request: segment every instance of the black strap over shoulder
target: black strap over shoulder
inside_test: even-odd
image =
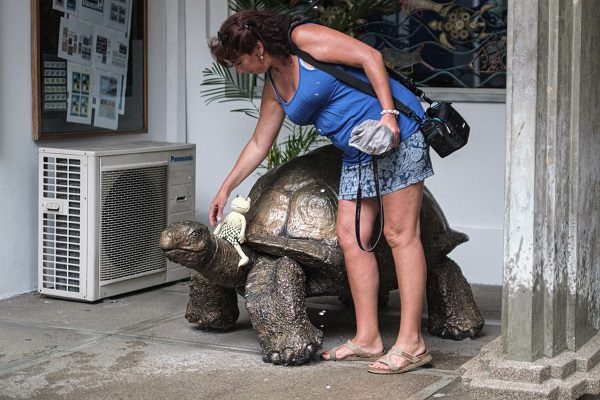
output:
[[[293,30],[300,25],[311,22],[311,21],[305,18],[301,18],[291,23],[288,29],[288,40],[292,49],[293,53],[311,65],[315,66],[342,81],[372,96],[378,97],[370,83],[366,82],[355,76],[343,70],[334,64],[327,63],[317,60],[308,53],[298,48],[292,39],[291,35]],[[395,70],[386,66],[386,70],[391,77],[399,82],[419,98],[424,100],[430,104],[434,102],[426,96],[422,90],[418,89],[412,80],[405,77]],[[398,99],[393,98],[395,106],[399,111],[421,123],[421,119],[417,114]]]
[[[434,102],[431,99],[427,97],[421,89],[417,88],[413,80],[404,76],[386,63],[386,70],[391,77],[399,82],[419,98],[431,104]],[[306,18],[301,17],[291,23],[288,29],[288,40],[294,53],[299,56],[312,65],[319,66],[320,69],[325,63],[317,61],[309,54],[300,50],[295,44],[292,39],[291,36],[293,29],[302,24],[314,22]],[[375,92],[363,85],[371,86],[360,79],[358,86],[348,82],[345,77],[343,78],[337,75],[331,74],[335,77],[350,84],[355,86],[371,95],[375,95]],[[315,63],[310,62],[304,58],[304,54],[315,62]],[[352,82],[354,77],[350,74]],[[326,72],[331,73],[324,69],[322,69]],[[396,99],[393,100],[396,104]],[[343,70],[342,73],[346,73]],[[403,111],[399,108],[400,111]]]
[[[287,36],[290,43],[294,47],[295,47],[293,42],[291,38],[291,34],[294,28],[295,28],[300,25],[311,22],[308,18],[301,17],[296,20],[292,22],[288,28]]]
[[[299,25],[306,22],[301,20],[291,24],[288,30],[288,38],[293,52],[299,57],[311,65],[312,65],[333,76],[341,81],[362,91],[372,96],[377,97],[376,93],[371,84],[343,70],[334,64],[322,62],[317,60],[308,53],[301,50],[297,47],[291,38],[292,30]],[[393,97],[394,105],[398,110],[411,118],[414,118],[419,124],[423,121],[415,112],[399,100]]]

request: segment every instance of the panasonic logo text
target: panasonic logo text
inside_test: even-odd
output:
[[[194,161],[192,160],[194,159],[192,155],[182,156],[174,156],[172,155],[170,159],[171,164],[172,163],[177,162]]]

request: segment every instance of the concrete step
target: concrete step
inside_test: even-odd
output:
[[[502,353],[501,338],[497,339],[486,346],[477,357],[464,364],[461,369],[463,383],[472,392],[481,398],[485,396],[502,399],[545,399],[552,400],[557,399],[564,400],[577,399],[584,395],[600,395],[600,333],[575,352],[566,351],[552,358],[542,358],[532,362],[513,361],[505,359]]]
[[[528,400],[575,400],[584,395],[600,395],[599,371],[587,373],[578,372],[565,379],[549,379],[540,384],[521,382],[511,382],[504,380],[491,378],[485,373],[471,375],[469,382],[463,381],[477,398],[511,399]]]

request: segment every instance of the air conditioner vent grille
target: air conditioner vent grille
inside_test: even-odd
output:
[[[166,260],[159,246],[160,235],[167,222],[167,165],[141,168],[110,171],[103,171],[101,175],[101,207],[100,282],[105,283],[155,271],[166,270]]]
[[[80,292],[80,274],[81,262],[80,245],[81,235],[79,215],[81,207],[80,190],[81,184],[80,167],[81,161],[77,159],[50,157],[43,157],[43,198],[48,199],[63,199],[68,201],[67,215],[46,212],[42,214],[42,286],[45,288],[76,293]]]

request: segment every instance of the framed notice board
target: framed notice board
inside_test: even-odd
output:
[[[147,0],[31,0],[32,38],[33,139],[71,138],[97,135],[146,133],[147,126]]]

